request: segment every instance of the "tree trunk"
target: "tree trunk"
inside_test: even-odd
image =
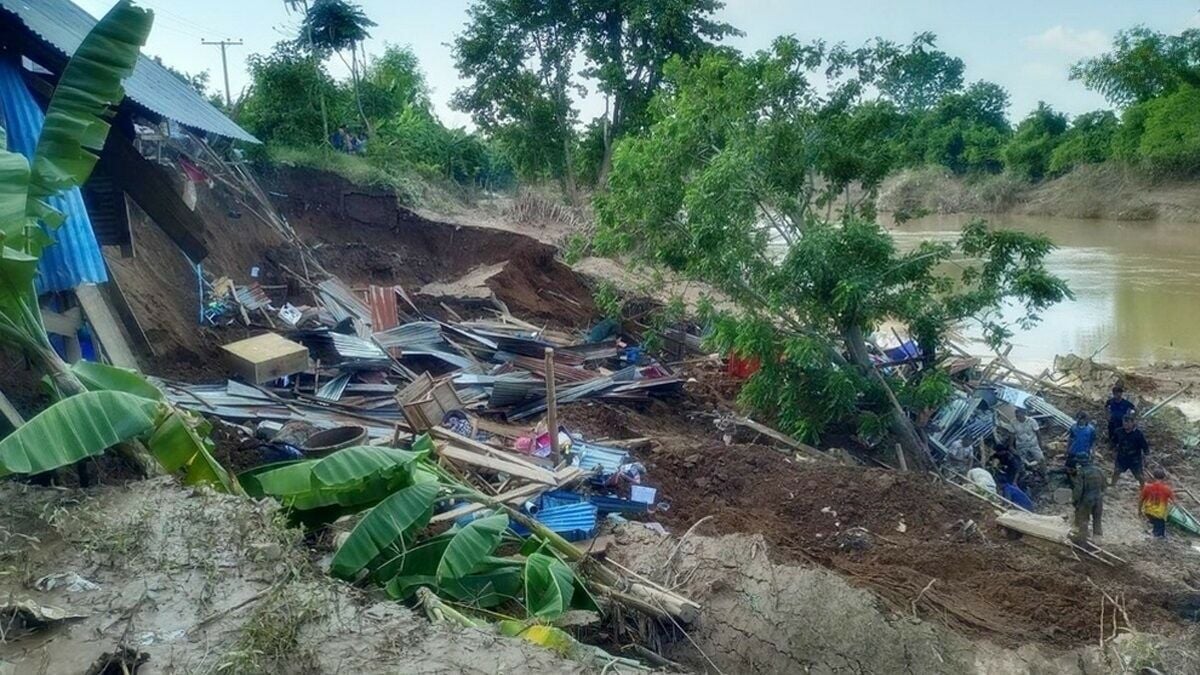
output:
[[[368,136],[371,131],[369,122],[366,115],[362,104],[358,71],[358,66],[357,49],[352,44],[351,48],[352,52],[351,67],[352,80],[357,108]]]
[[[562,125],[563,141],[564,173],[564,189],[568,203],[573,206],[576,205],[577,197],[577,187],[573,162],[573,154],[571,148],[571,140],[570,126],[564,118]]]
[[[869,377],[875,380],[886,392],[892,407],[889,423],[889,427],[909,456],[913,458],[913,465],[924,470],[933,468],[933,463],[926,446],[922,440],[907,413],[896,398],[890,387],[871,361],[861,328],[853,326],[843,330],[843,337],[855,364]]]

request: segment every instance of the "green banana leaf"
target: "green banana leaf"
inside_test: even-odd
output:
[[[473,572],[478,564],[495,550],[508,526],[508,515],[500,513],[474,520],[455,532],[437,567],[436,576],[440,584],[449,579],[459,579]]]
[[[556,619],[570,608],[575,584],[575,575],[567,565],[555,557],[541,553],[534,553],[527,558],[524,570],[525,599],[527,610],[530,616],[546,620]]]
[[[69,368],[89,391],[118,391],[156,400],[164,400],[163,393],[136,371],[92,361],[80,361]]]
[[[439,594],[443,594],[459,602],[482,608],[490,608],[519,600],[523,587],[523,577],[519,561],[512,560],[507,566],[468,575],[458,579],[445,579],[438,589]]]
[[[30,171],[29,163],[23,155],[7,151],[5,143],[0,142],[0,237],[18,233],[27,223],[26,206],[29,185]]]
[[[352,579],[373,560],[399,540],[426,526],[432,514],[432,507],[440,487],[435,483],[420,483],[402,489],[376,505],[355,527],[346,541],[338,548],[331,565],[331,572],[342,579]]]
[[[44,219],[46,208],[43,200],[70,187],[82,185],[90,175],[97,160],[96,151],[102,149],[110,126],[104,119],[110,115],[110,107],[119,104],[123,97],[122,80],[131,73],[150,31],[153,20],[152,12],[135,6],[128,0],[121,0],[97,23],[77,48],[60,77],[48,107],[45,122],[33,160],[26,208],[28,216]]]
[[[337,451],[317,461],[311,468],[312,479],[319,488],[333,488],[346,487],[382,473],[403,470],[410,464],[421,458],[423,454],[395,448],[372,446],[356,446]]]
[[[384,552],[371,566],[373,570],[372,577],[379,583],[391,585],[392,581],[413,577],[429,577],[433,581],[426,585],[436,588],[437,584],[436,569],[456,531],[451,530],[402,549],[393,547]],[[393,596],[397,599],[405,598]]]
[[[196,423],[177,410],[171,410],[158,425],[148,442],[150,451],[169,473],[185,469],[184,484],[209,484],[229,494],[237,491],[236,485],[227,472],[212,456],[210,450],[211,441],[207,441],[195,428]]]
[[[109,447],[142,435],[153,429],[161,407],[159,402],[125,393],[105,391],[83,393],[55,403],[0,441],[0,476],[15,473],[39,473],[76,463],[85,458],[101,454]]]

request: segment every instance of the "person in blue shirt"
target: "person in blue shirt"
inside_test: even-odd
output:
[[[1076,422],[1068,431],[1068,440],[1067,457],[1072,458],[1091,457],[1096,435],[1096,429],[1090,421],[1089,416],[1085,411],[1079,411],[1076,416]]]
[[[1105,403],[1109,416],[1107,431],[1110,443],[1115,442],[1117,431],[1121,429],[1124,420],[1136,411],[1133,403],[1124,397],[1123,384],[1117,383],[1112,387],[1112,397]]]

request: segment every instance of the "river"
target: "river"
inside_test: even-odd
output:
[[[1141,223],[1016,216],[986,216],[993,226],[1047,234],[1059,247],[1047,258],[1047,268],[1067,281],[1076,298],[1045,311],[1042,323],[1027,331],[1018,330],[1012,341],[1014,347],[1011,357],[1018,366],[1037,371],[1051,364],[1056,354],[1075,353],[1086,357],[1098,351],[1097,359],[1123,367],[1135,367],[1157,362],[1200,362],[1200,225]],[[893,236],[903,250],[925,239],[954,241],[960,227],[972,217],[955,215],[922,218],[893,228]]]

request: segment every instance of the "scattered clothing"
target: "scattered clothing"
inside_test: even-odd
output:
[[[1044,454],[1039,445],[1038,431],[1040,427],[1037,421],[1031,418],[1027,418],[1023,421],[1014,419],[1013,428],[1014,449],[1025,463],[1039,463],[1045,460]]]
[[[1072,495],[1075,508],[1075,527],[1077,540],[1088,541],[1088,525],[1090,520],[1092,528],[1092,535],[1097,537],[1102,536],[1103,495],[1106,485],[1104,474],[1098,466],[1089,463],[1079,467],[1072,479]]]
[[[1022,490],[1017,486],[1011,483],[1007,483],[1000,486],[1000,495],[1011,502],[1024,509],[1029,511],[1033,511],[1035,507],[1031,498]]]
[[[1067,456],[1078,459],[1092,456],[1092,450],[1094,446],[1096,435],[1096,429],[1092,423],[1081,424],[1077,423],[1068,430],[1068,443]]]
[[[1165,525],[1171,506],[1175,499],[1175,495],[1173,489],[1163,481],[1155,480],[1143,486],[1139,500],[1142,512],[1152,524],[1155,537],[1161,538],[1165,536]]]
[[[987,492],[994,494],[996,493],[996,482],[990,472],[985,469],[976,467],[970,470],[967,475],[969,480],[978,487]]]

